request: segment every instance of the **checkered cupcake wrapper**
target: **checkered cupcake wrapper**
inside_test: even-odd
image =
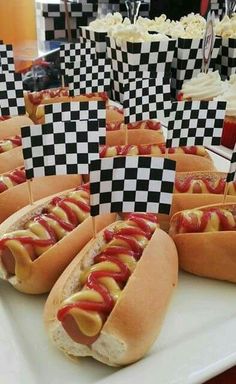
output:
[[[219,54],[217,60],[216,67],[219,71],[223,79],[227,79],[231,75],[236,73],[236,38],[222,38],[221,47],[220,46]]]
[[[91,215],[94,216],[105,213],[114,212],[148,212],[169,214],[172,202],[176,162],[169,159],[154,157],[141,157],[131,156],[129,157],[120,157],[99,159],[91,162],[90,167],[90,197]]]
[[[112,75],[113,98],[117,101],[123,103],[124,88],[125,82],[129,77],[132,78],[130,73],[141,72],[152,72],[170,74],[171,64],[173,59],[176,41],[173,39],[154,42],[133,43],[129,42],[123,43],[121,47],[117,45],[113,38],[107,37],[107,56],[111,59]]]
[[[99,159],[99,130],[98,121],[71,121],[29,126],[21,128],[23,154],[27,179],[52,175],[81,174],[88,174],[89,170],[89,164],[91,160]]]
[[[214,145],[220,145],[225,114],[226,106],[226,102],[218,101],[183,101],[172,103],[172,107],[170,113],[168,125],[166,145],[167,148],[173,147],[190,146],[201,145],[205,146]]]
[[[177,93],[181,90],[184,80],[197,76],[197,74],[201,72],[202,66],[203,54],[202,49],[203,39],[188,39],[178,38],[176,41],[176,47],[173,60],[171,64],[171,68],[172,78],[171,82],[172,94],[173,97],[176,97]],[[221,38],[216,38],[214,44],[212,55],[209,68],[214,68],[215,64],[219,51],[221,43]]]

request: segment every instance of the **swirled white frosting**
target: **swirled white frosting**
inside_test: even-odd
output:
[[[227,87],[227,83],[222,81],[221,80],[218,70],[214,72],[200,73],[195,77],[185,82],[184,83],[181,91],[179,91],[183,93],[184,100],[186,98],[190,98],[193,100],[210,100],[219,95],[223,93]]]
[[[236,84],[234,84],[230,86],[227,91],[226,91],[221,95],[215,98],[213,99],[215,100],[227,101],[226,110],[226,116],[229,116],[236,117]]]

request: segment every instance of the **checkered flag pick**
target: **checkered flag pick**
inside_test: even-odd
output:
[[[210,145],[220,145],[225,114],[226,102],[218,101],[187,101],[183,102],[178,102],[172,103],[172,108],[170,114],[168,126],[166,145],[167,148],[172,147],[199,145],[209,146]]]
[[[236,181],[236,145],[235,143],[234,149],[232,155],[231,161],[230,168],[229,172],[227,176],[227,182]]]
[[[96,55],[95,42],[89,41],[88,41],[84,43],[67,43],[61,46],[60,49],[60,62],[61,72],[64,77],[66,74],[66,70],[69,64],[73,62],[86,61],[86,60],[95,59]]]
[[[103,59],[99,58],[94,60],[80,61],[77,68],[72,68],[68,69],[67,74],[67,81],[69,88],[69,93],[71,97],[76,96],[82,94],[108,91],[110,90],[111,74],[111,65],[109,59]],[[73,66],[73,64],[70,65]]]
[[[114,212],[148,212],[169,214],[172,201],[172,195],[175,177],[175,169],[176,163],[170,159],[154,157],[120,157],[99,159],[91,162],[90,167],[90,195],[91,215],[94,216],[105,213]]]
[[[75,102],[61,103],[49,104],[44,106],[45,116],[45,123],[54,123],[68,121],[75,121],[94,120],[98,121],[99,131],[99,144],[104,145],[106,137],[106,105],[104,101],[86,101],[82,102]]]
[[[23,154],[25,165],[27,179],[38,177],[53,175],[78,174],[89,174],[89,161],[99,158],[99,133],[97,121],[74,121],[72,122],[59,122],[55,124],[49,124],[29,126],[21,128],[22,136],[22,140]]]
[[[125,120],[125,124],[127,124],[142,120],[156,119],[161,120],[169,116],[171,105],[170,84],[170,80],[166,77],[160,74],[155,78],[146,78],[131,80],[125,85],[124,92],[124,99],[123,103]]]
[[[0,73],[4,73],[13,72],[15,71],[14,58],[13,53],[13,49],[12,45],[8,45],[0,44]]]
[[[25,104],[23,92],[23,87],[22,78],[21,74],[17,73],[6,73],[4,74],[0,74],[0,115],[4,116],[5,115],[9,116],[23,115],[26,113],[25,108]]]

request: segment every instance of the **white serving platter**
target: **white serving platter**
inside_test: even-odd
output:
[[[169,311],[160,336],[147,356],[139,362],[123,369],[114,369],[103,365],[88,358],[82,358],[76,362],[67,358],[50,343],[43,327],[42,314],[45,297],[39,297],[27,296],[19,293],[5,283],[0,283],[1,296],[0,301],[0,384],[66,384],[111,384],[141,383],[156,384],[190,384],[202,383],[209,378],[230,367],[236,363],[236,310],[235,305],[236,285],[195,277],[181,272],[178,287],[170,306]]]
[[[43,306],[47,296],[32,296],[19,293],[5,282],[0,281],[0,384],[7,384],[96,384],[126,384],[130,383],[165,384],[193,384],[202,383],[209,378],[236,364],[236,309],[235,305],[236,285],[196,277],[189,274],[181,273],[178,287],[172,301],[160,336],[146,357],[137,363],[122,369],[114,369],[103,365],[88,358],[81,358],[76,362],[67,358],[50,343],[44,329],[42,318]],[[230,162],[213,153],[214,161],[219,170],[227,171]]]

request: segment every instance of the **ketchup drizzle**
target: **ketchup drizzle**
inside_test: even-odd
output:
[[[104,321],[112,309],[115,303],[109,291],[99,280],[104,277],[109,277],[114,279],[119,284],[125,285],[131,273],[129,269],[125,263],[115,256],[122,254],[137,260],[141,257],[143,250],[134,236],[143,236],[149,239],[154,231],[147,222],[147,220],[157,224],[157,219],[156,215],[143,213],[139,214],[127,214],[127,220],[129,221],[133,220],[137,226],[133,226],[121,228],[116,231],[106,230],[104,232],[104,239],[108,244],[103,250],[103,251],[94,257],[94,264],[108,261],[114,264],[118,267],[118,271],[112,271],[106,270],[102,271],[91,271],[89,274],[84,286],[99,293],[103,300],[103,302],[99,302],[80,300],[74,303],[66,305],[58,310],[57,316],[58,320],[62,322],[66,315],[74,308],[80,308],[84,310],[100,312]],[[125,240],[127,247],[122,245],[118,246],[109,244],[114,239]]]
[[[44,227],[49,237],[48,239],[43,239],[26,236],[15,236],[11,237],[11,234],[7,237],[0,239],[0,249],[4,248],[5,244],[8,240],[16,240],[23,244],[30,244],[34,246],[38,246],[47,247],[54,244],[58,241],[56,234],[54,230],[46,219],[48,218],[53,220],[57,222],[62,228],[68,232],[72,231],[78,224],[78,220],[72,209],[66,203],[67,200],[77,205],[83,211],[87,213],[90,209],[89,205],[83,202],[80,202],[83,204],[79,204],[78,200],[72,198],[62,197],[55,197],[49,204],[56,206],[57,205],[64,210],[68,218],[68,222],[62,219],[55,214],[47,212],[47,206],[43,209],[41,214],[38,214],[32,217],[30,221],[34,221],[39,223],[43,227]],[[83,186],[82,185],[75,190],[80,190],[89,191],[89,185]]]

